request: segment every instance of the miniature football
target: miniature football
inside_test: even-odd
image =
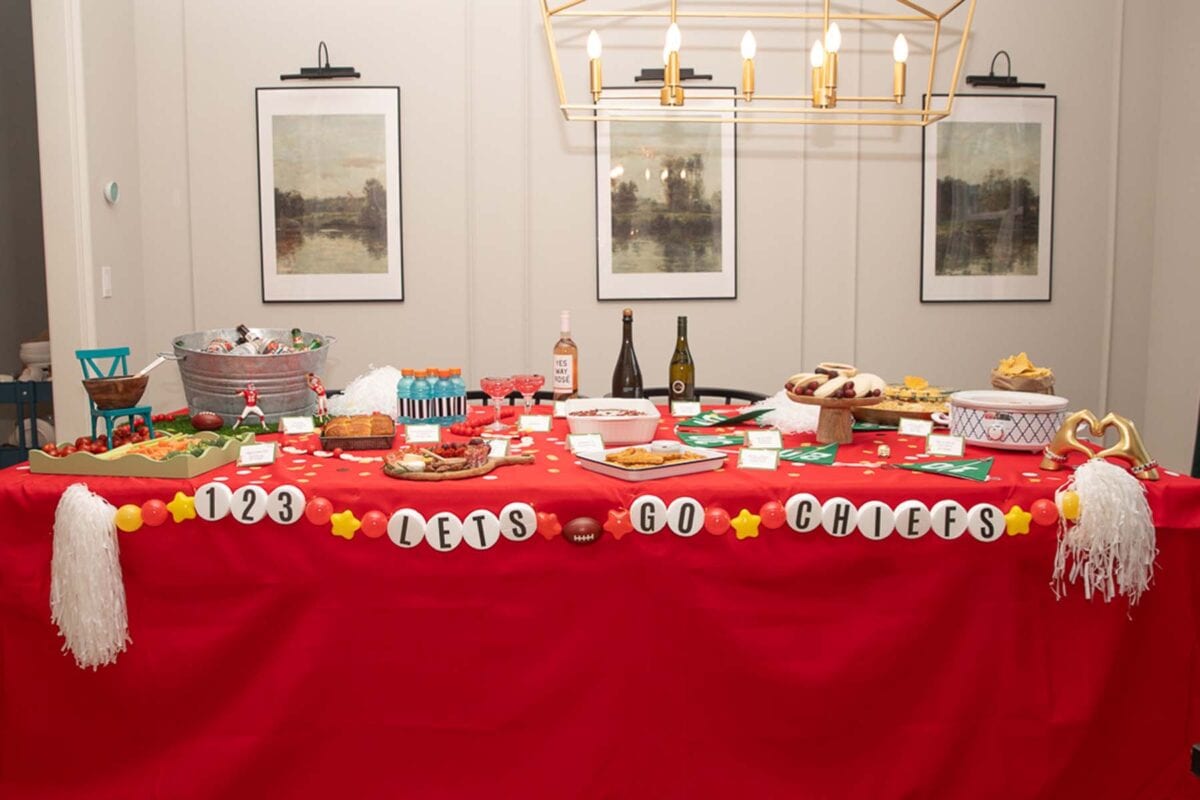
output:
[[[198,431],[210,431],[220,429],[224,424],[222,417],[212,412],[203,411],[197,413],[191,417],[191,422],[194,428]]]
[[[579,517],[572,520],[563,527],[562,536],[568,541],[575,544],[586,544],[595,542],[602,533],[602,527],[598,521],[589,517]]]

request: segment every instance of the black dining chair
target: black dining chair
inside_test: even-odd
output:
[[[735,400],[747,403],[755,403],[766,399],[767,395],[761,393],[748,390],[714,387],[695,387],[695,393],[698,400],[713,402],[720,400],[727,405],[733,405]],[[671,391],[666,387],[651,387],[643,391],[643,396],[650,399],[669,397]]]
[[[1191,476],[1195,478],[1200,478],[1200,412],[1198,412],[1197,427],[1195,441],[1192,467],[1191,472]]]

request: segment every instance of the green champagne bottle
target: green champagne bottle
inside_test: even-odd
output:
[[[632,333],[632,322],[633,314],[632,309],[626,308],[623,312],[623,332],[622,343],[613,375],[612,384],[612,396],[639,398],[643,396],[643,385],[641,372],[633,346]]]

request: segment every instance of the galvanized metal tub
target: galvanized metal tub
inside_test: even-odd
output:
[[[277,355],[234,355],[204,352],[204,348],[212,339],[221,338],[236,341],[239,335],[235,329],[214,329],[177,336],[173,342],[189,409],[192,413],[211,411],[223,416],[230,425],[244,409],[244,398],[237,394],[251,381],[260,393],[259,404],[269,422],[276,422],[283,416],[312,416],[316,410],[316,397],[306,384],[306,373],[322,375],[328,351],[336,339],[332,336],[303,332],[305,343],[318,339],[324,343],[317,349]],[[254,332],[266,340],[291,341],[291,329],[255,328]]]

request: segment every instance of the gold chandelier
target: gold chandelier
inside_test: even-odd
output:
[[[547,44],[561,111],[567,121],[598,122],[617,120],[639,122],[717,122],[733,124],[901,126],[926,126],[951,114],[977,0],[952,0],[938,13],[913,0],[892,0],[898,7],[893,14],[832,9],[830,0],[821,0],[821,11],[740,11],[733,0],[716,9],[711,3],[692,3],[683,11],[678,0],[669,0],[661,10],[601,9],[591,0],[568,0],[552,6],[549,0],[540,0]],[[687,107],[680,65],[682,42],[681,22],[685,27],[713,20],[746,20],[748,24],[820,20],[822,33],[808,52],[810,75],[795,76],[807,92],[802,94],[763,94],[756,92],[756,36],[748,29],[741,38],[741,83],[733,110],[725,112]],[[605,22],[658,20],[666,24],[659,106],[634,102],[634,96],[602,87],[602,45],[599,33],[593,29],[587,36],[588,89],[592,103],[571,102],[566,89],[555,30],[555,20],[571,18]],[[921,102],[906,105],[909,44],[903,32],[896,35],[892,46],[891,95],[843,95],[838,92],[839,68],[842,34],[839,24],[874,30],[891,25],[915,24],[929,34],[928,71]],[[940,46],[953,35],[959,37],[949,88],[934,92]],[[953,14],[955,24],[964,14],[955,12],[965,5],[965,19],[957,31],[943,26]]]

